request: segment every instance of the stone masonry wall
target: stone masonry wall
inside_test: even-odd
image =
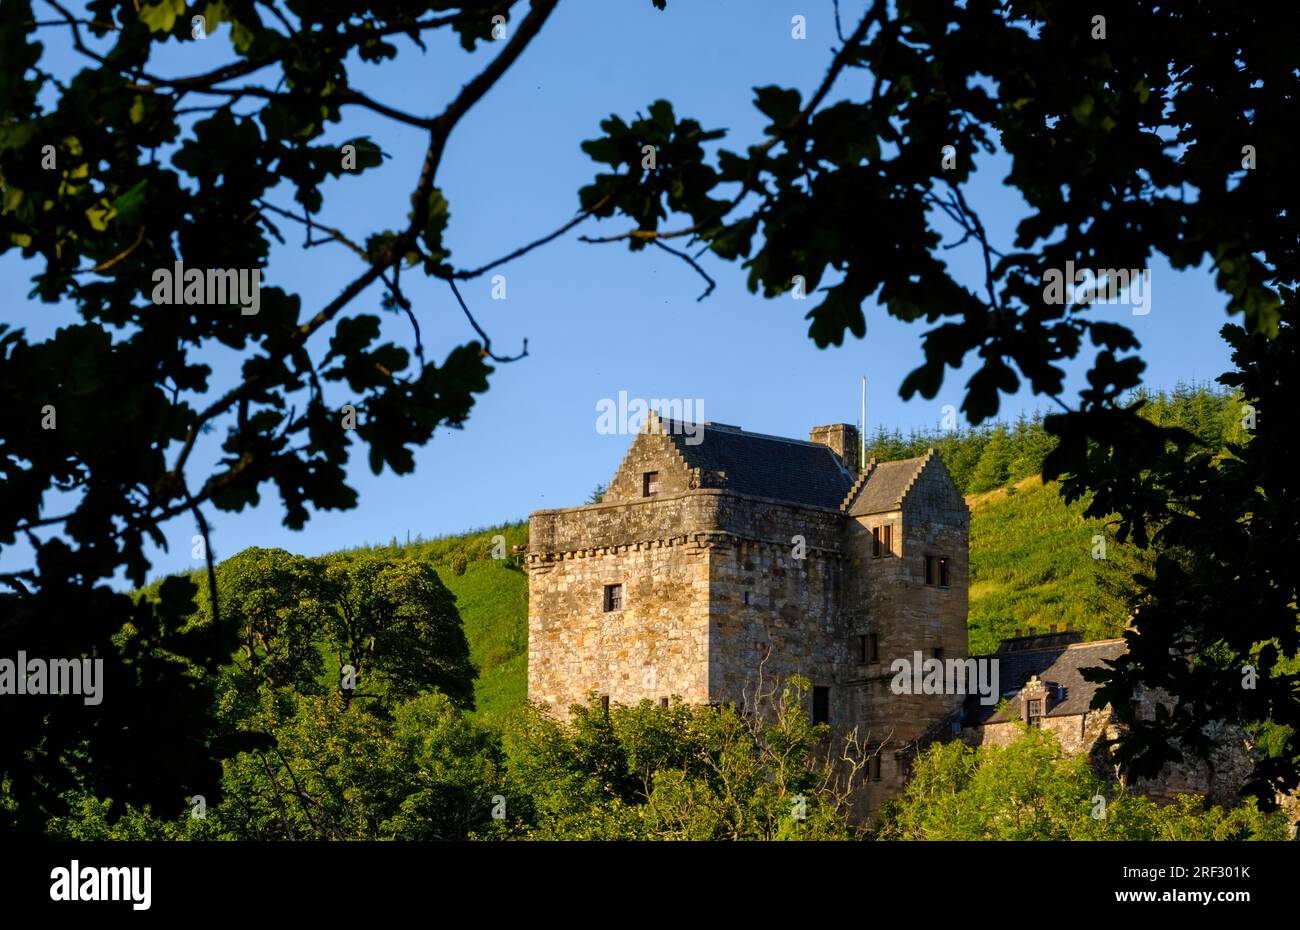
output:
[[[708,614],[708,549],[702,544],[678,539],[571,552],[530,565],[528,698],[548,705],[560,718],[567,718],[569,705],[583,702],[588,692],[595,691],[625,705],[677,695],[691,703],[707,702]],[[604,611],[604,586],[623,584],[623,605],[621,610]]]
[[[1237,724],[1220,723],[1213,726],[1210,735],[1214,747],[1208,761],[1186,751],[1182,762],[1166,764],[1155,778],[1131,780],[1131,788],[1164,804],[1173,800],[1180,794],[1192,793],[1205,797],[1212,803],[1233,807],[1241,802],[1240,790],[1250,776],[1255,756],[1247,732]],[[1109,707],[1089,711],[1085,714],[1042,718],[1041,727],[1052,734],[1068,754],[1086,754],[1092,758],[1093,768],[1100,777],[1115,779],[1117,775],[1103,741],[1114,739],[1120,732]],[[1008,721],[963,729],[962,740],[970,746],[1005,746],[1018,739],[1023,729],[1018,722]],[[1151,714],[1156,701],[1150,691],[1138,698],[1140,713]]]
[[[1054,736],[1065,751],[1071,754],[1092,753],[1098,742],[1112,733],[1111,715],[1108,709],[1090,710],[1082,715],[1049,716],[1041,718],[1041,728]],[[987,725],[964,728],[961,735],[963,742],[974,747],[985,746],[1004,747],[1016,741],[1023,731],[1023,725],[1017,721],[1006,721]]]
[[[970,514],[964,500],[948,475],[941,459],[936,455],[931,457],[906,496],[903,523],[901,562],[902,571],[895,602],[900,609],[891,618],[911,630],[916,638],[930,641],[930,648],[941,647],[945,658],[964,658],[968,656],[969,524]],[[949,567],[949,585],[947,589],[925,585],[925,555],[947,557]]]
[[[1210,725],[1206,731],[1213,747],[1207,760],[1199,758],[1192,752],[1184,751],[1182,762],[1166,764],[1154,779],[1135,779],[1134,788],[1158,800],[1168,801],[1180,793],[1195,793],[1206,797],[1215,803],[1231,805],[1239,802],[1241,789],[1250,778],[1257,757],[1248,733],[1240,724],[1220,721]],[[1139,718],[1149,720],[1154,719],[1158,703],[1172,706],[1173,700],[1164,690],[1143,688],[1137,696]]]
[[[725,495],[719,511],[719,538],[710,555],[710,695],[713,702],[734,702],[739,706],[752,706],[761,671],[764,691],[795,674],[809,679],[812,685],[830,687],[830,720],[844,722],[849,712],[839,680],[845,649],[838,605],[845,571],[841,550],[841,516],[835,511],[799,507],[753,498]]]
[[[847,529],[847,559],[856,569],[845,609],[851,645],[863,634],[877,636],[877,658],[862,665],[854,654],[850,679],[864,738],[877,745],[886,740],[880,759],[879,780],[866,782],[862,804],[867,812],[874,812],[885,799],[901,792],[908,773],[903,759],[894,754],[959,711],[963,695],[895,694],[891,686],[894,675],[890,664],[901,658],[913,663],[919,650],[923,660],[934,657],[938,648],[943,659],[960,659],[969,656],[966,620],[968,596],[968,509],[951,483],[938,456],[929,459],[905,496],[903,509],[852,518]],[[925,555],[946,557],[949,561],[949,585],[947,589],[925,584]],[[892,528],[892,551],[874,557],[872,529],[886,524]]]
[[[666,495],[534,513],[530,516],[528,698],[547,705],[558,717],[567,718],[569,705],[582,702],[592,690],[623,704],[680,695],[686,701],[703,703],[708,700],[708,538],[717,526],[718,494]],[[613,584],[623,584],[623,607],[615,611],[604,611],[604,588]]]

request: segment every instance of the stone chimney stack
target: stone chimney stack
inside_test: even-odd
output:
[[[859,472],[861,443],[858,429],[854,425],[839,423],[813,427],[810,432],[810,441],[827,446],[834,451],[846,468],[855,475]]]

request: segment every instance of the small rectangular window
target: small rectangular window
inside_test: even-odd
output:
[[[943,588],[949,587],[949,559],[940,557],[938,561],[939,586]]]
[[[659,700],[659,706],[665,708],[669,707],[669,697],[661,697]]]
[[[1032,728],[1041,728],[1042,706],[1042,701],[1039,699],[1028,700],[1028,725]]]
[[[612,584],[604,587],[604,612],[618,611],[623,608],[623,584]]]
[[[644,473],[643,478],[643,496],[651,496],[658,493],[659,489],[659,480],[658,471]]]
[[[871,781],[880,781],[881,777],[881,758],[879,752],[871,757],[869,764],[869,776]]]
[[[813,686],[813,706],[812,721],[814,725],[825,723],[829,723],[829,686]]]
[[[874,527],[872,530],[872,554],[875,559],[881,557],[881,527]]]
[[[931,586],[935,584],[935,556],[925,555],[925,584]]]
[[[869,635],[861,635],[858,637],[859,655],[858,660],[859,664],[866,664],[869,660]]]
[[[879,660],[879,635],[873,633],[869,635],[869,655],[870,661],[874,662]]]

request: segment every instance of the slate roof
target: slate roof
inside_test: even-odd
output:
[[[1096,683],[1083,680],[1081,669],[1102,666],[1124,654],[1127,645],[1120,639],[1099,641],[1025,650],[1000,650],[993,656],[978,657],[998,660],[999,687],[1003,696],[1014,700],[1031,676],[1036,675],[1052,694],[1046,716],[1057,717],[1085,714],[1098,687]],[[997,705],[982,705],[977,694],[965,701],[965,725],[972,726],[1004,722],[1016,718],[1014,708],[997,712]],[[1064,687],[1063,698],[1059,696],[1058,687]]]
[[[667,433],[690,467],[725,474],[725,488],[738,493],[808,506],[836,509],[849,491],[854,479],[828,446],[816,443],[743,431],[737,427],[711,423],[703,424],[701,442],[691,445],[680,423],[664,419]]]
[[[859,516],[885,512],[899,509],[901,499],[912,481],[920,471],[928,456],[877,463],[857,497],[851,504],[848,511],[850,515]]]

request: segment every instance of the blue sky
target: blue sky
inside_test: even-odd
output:
[[[703,282],[684,262],[655,249],[632,255],[624,246],[582,244],[576,235],[624,232],[626,221],[589,222],[567,237],[504,267],[508,299],[492,300],[487,276],[461,289],[499,354],[513,354],[526,336],[530,357],[498,368],[464,430],[443,429],[418,455],[414,475],[372,474],[356,452],[349,477],[361,501],[353,511],[316,513],[302,532],[287,530],[273,491],[244,513],[209,513],[218,558],[255,544],[314,554],[365,543],[446,534],[524,517],[534,509],[576,505],[616,470],[630,439],[596,433],[596,404],[625,390],[630,397],[703,399],[705,418],[803,439],[812,424],[858,420],[859,378],[869,377],[868,424],[907,428],[938,425],[944,404],[959,405],[967,374],[950,372],[938,398],[902,403],[896,388],[921,359],[922,324],[903,324],[869,305],[867,337],[821,351],[809,340],[803,315],[815,301],[769,300],[747,293],[741,267],[704,258],[718,289],[699,303]],[[518,63],[453,133],[438,181],[452,208],[448,240],[457,267],[476,267],[558,227],[577,210],[577,191],[597,170],[578,147],[611,112],[629,118],[660,97],[708,127],[729,129],[724,146],[740,150],[761,137],[763,118],[752,106],[752,87],[768,84],[797,87],[806,97],[823,77],[835,41],[831,0],[719,0],[706,4],[675,1],[661,14],[646,0],[565,0]],[[1131,324],[1141,342],[1151,388],[1211,379],[1228,367],[1228,351],[1217,335],[1226,304],[1205,269],[1177,274],[1160,262],[1152,264],[1152,312],[1137,318],[1124,306],[1089,311]],[[350,107],[327,141],[370,135],[390,157],[381,169],[328,186],[320,220],[357,238],[404,223],[425,143],[422,132]],[[397,61],[354,69],[354,83],[387,104],[433,115],[498,49],[494,45],[467,56],[449,36],[435,36],[426,54],[404,42]],[[356,259],[340,247],[302,250],[300,232],[284,224],[288,244],[274,251],[265,281],[300,293],[307,313],[329,300],[360,270]],[[70,307],[51,308],[26,299],[36,269],[12,253],[0,259],[0,318],[40,338],[76,318]],[[405,280],[432,361],[475,336],[445,286]],[[1008,164],[995,156],[982,163],[969,195],[996,241],[1007,246],[1023,204],[1001,184]],[[176,75],[202,71],[228,54],[227,30],[158,58],[154,71]],[[190,569],[191,519],[179,519],[166,526],[171,551],[155,553],[155,573]],[[81,66],[55,30],[44,30],[55,71]],[[944,254],[958,274],[973,282],[978,255],[964,248]],[[213,353],[214,390],[229,386],[236,371],[231,357]],[[1002,417],[1047,406],[1027,391],[1004,404]],[[847,72],[834,95],[857,96],[868,86],[865,73]],[[409,326],[397,316],[384,315],[386,335],[410,345]],[[352,312],[377,311],[381,290],[373,288],[352,304]],[[791,16],[807,16],[807,40],[791,39]],[[196,454],[193,470],[216,461],[216,442]],[[22,562],[24,551],[0,553],[0,565]],[[1070,367],[1074,390],[1086,364]],[[287,189],[275,202],[292,206]]]

